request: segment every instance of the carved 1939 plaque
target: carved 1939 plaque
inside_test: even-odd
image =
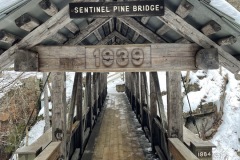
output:
[[[151,67],[151,63],[150,46],[148,47],[140,47],[142,46],[134,47],[128,47],[124,48],[115,46],[113,47],[107,47],[106,45],[106,48],[102,47],[101,48],[91,47],[87,47],[86,50],[86,67],[87,69],[108,68],[142,68]]]

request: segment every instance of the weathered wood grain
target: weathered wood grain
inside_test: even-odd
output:
[[[60,155],[64,160],[66,157],[66,108],[67,106],[66,101],[66,97],[65,78],[65,73],[57,72],[53,72],[55,73],[52,73],[53,80],[53,84],[52,89],[53,89],[52,96],[53,109],[52,110],[52,140],[53,142],[62,141],[60,148]]]
[[[61,142],[59,141],[57,142],[51,142],[37,157],[33,160],[58,160],[58,159],[60,156],[60,148]]]
[[[230,45],[231,45],[237,42],[237,38],[233,36],[230,36],[222,38],[217,41],[217,44],[221,46]]]
[[[165,42],[165,41],[150,30],[146,28],[139,23],[135,20],[133,18],[127,17],[125,18],[118,18],[119,20],[131,28],[136,32],[138,33],[142,36],[149,41],[153,43],[158,43]]]
[[[219,67],[219,61],[218,52],[216,48],[213,48],[209,49],[201,49],[201,50],[197,52],[196,57],[196,67],[197,67],[203,70],[214,69],[218,69]]]
[[[240,69],[240,62],[229,53],[224,50],[218,45],[202,33],[192,26],[185,21],[180,17],[167,8],[165,8],[165,15],[157,18],[162,21],[171,28],[184,37],[188,39],[190,39],[204,48],[209,48],[213,47],[218,49],[219,54],[219,58],[220,64],[229,70],[234,73],[237,73]]]
[[[81,30],[81,32],[75,37],[72,39],[68,39],[70,40],[66,43],[68,44],[75,45],[79,43],[85,38],[91,34],[97,29],[102,26],[106,23],[112,19],[110,18],[100,18],[93,21],[93,22],[88,25],[88,27],[83,30]]]
[[[54,15],[58,12],[58,9],[54,3],[53,3],[49,0],[41,0],[43,1],[39,2],[39,6],[43,9],[43,11],[49,15],[49,16],[53,16]]]
[[[127,45],[105,46],[63,46],[38,46],[34,48],[39,54],[39,71],[74,71],[78,72],[87,71],[95,72],[110,71],[125,71],[129,72],[138,70],[141,71],[147,71],[170,70],[196,70],[195,61],[195,57],[196,53],[200,50],[199,46],[195,44],[174,44],[169,43],[165,44],[157,44],[135,45]],[[132,53],[136,49],[143,52],[143,62],[139,64],[140,60],[134,60]],[[102,53],[105,53],[105,50],[112,52],[111,60],[104,61]],[[109,63],[111,61],[110,66],[105,66],[104,63]],[[124,55],[123,59],[120,58]],[[138,65],[134,65],[135,62]]]
[[[168,32],[170,29],[167,25],[164,24],[164,25],[157,30],[156,33],[161,36]]]
[[[26,13],[24,14],[15,20],[15,24],[22,29],[29,32],[31,31],[40,25],[40,22],[35,18]]]
[[[167,80],[167,103],[168,109],[167,107],[168,126],[168,137],[171,138],[177,138],[181,140],[182,142],[183,138],[183,119],[182,115],[183,111],[182,107],[181,84],[181,72],[175,71],[173,72],[167,72],[167,76],[166,74]]]
[[[78,26],[73,22],[68,23],[65,27],[68,29],[68,30],[74,34],[76,34],[79,30]]]
[[[60,44],[61,44],[67,41],[67,37],[60,33],[57,33],[52,36],[50,38],[54,41]]]
[[[203,33],[204,34],[207,36],[211,35],[215,33],[216,33],[221,30],[221,26],[216,22],[212,20],[209,22],[203,27],[202,28],[201,30]]]
[[[45,39],[52,36],[65,26],[73,20],[68,16],[69,6],[66,6],[56,14],[49,19],[34,30],[29,34],[23,38],[20,42],[15,45],[11,47],[1,55],[0,60],[0,70],[2,70],[6,67],[10,65],[13,61],[15,57],[15,50],[21,48],[29,49],[30,48],[40,43]],[[71,2],[79,2],[83,0],[81,0],[74,0]]]
[[[12,45],[17,39],[18,38],[14,35],[5,31],[1,30],[0,31],[0,42],[7,43],[8,45]]]
[[[170,153],[171,153],[174,159],[181,160],[199,160],[183,143],[177,138],[169,138],[168,141]]]
[[[37,71],[39,70],[38,65],[39,64],[38,61],[38,54],[34,52],[22,50],[17,50],[16,55],[14,62],[15,66],[14,64],[14,70],[17,71]]]
[[[181,17],[182,18],[183,18],[187,17],[192,10],[193,10],[194,6],[190,3],[188,1],[182,0],[181,4],[179,5],[175,13]]]

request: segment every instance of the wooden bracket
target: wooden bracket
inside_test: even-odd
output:
[[[15,58],[14,63],[14,70],[17,71],[38,71],[38,54],[34,52],[23,50],[18,50],[17,49]]]
[[[218,69],[219,67],[219,59],[218,50],[216,48],[212,48],[210,49],[203,49],[197,52],[196,57],[196,67],[200,69],[206,70],[211,69]]]

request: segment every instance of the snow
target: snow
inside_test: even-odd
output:
[[[201,87],[200,91],[192,92],[188,93],[192,109],[196,109],[200,105],[202,100],[205,100],[202,104],[210,102],[217,104],[219,104],[220,96],[223,91],[221,89],[223,85],[224,80],[223,79],[224,75],[228,77],[228,81],[225,93],[226,93],[226,98],[224,104],[224,113],[222,119],[222,123],[218,129],[217,133],[214,136],[211,141],[217,147],[213,151],[213,160],[240,160],[240,158],[235,151],[240,151],[240,144],[238,140],[238,132],[240,132],[240,123],[239,125],[240,119],[240,82],[236,80],[233,74],[223,68],[222,72],[223,76],[219,75],[219,70],[199,71],[195,73],[191,72],[190,77],[191,80],[190,83],[197,83]],[[185,96],[183,101],[184,105],[183,109],[185,113],[189,111],[189,107]],[[200,75],[201,79],[198,78]]]
[[[0,98],[1,98],[8,92],[12,89],[16,88],[22,85],[21,80],[21,79],[25,79],[31,77],[31,76],[40,77],[39,73],[29,72],[24,72],[26,73],[21,72],[9,71],[3,71],[1,72],[0,83]]]
[[[108,88],[107,89],[108,93],[118,93],[116,90],[116,85],[124,84],[123,77],[123,73],[111,72],[110,72],[108,76],[108,81],[107,79],[108,83],[108,87],[107,85]]]
[[[240,24],[240,12],[236,9],[230,4],[224,0],[211,0],[211,3],[210,4],[219,10],[233,18],[234,18],[236,22]]]
[[[240,158],[236,153],[235,151],[240,151],[240,144],[238,140],[238,132],[240,132],[240,98],[239,100],[240,94],[240,82],[236,80],[233,74],[225,70],[225,74],[227,74],[229,79],[229,81],[226,88],[226,97],[224,107],[224,113],[222,119],[222,123],[214,137],[213,136],[212,142],[217,146],[216,149],[213,149],[213,159],[216,160],[240,160]]]

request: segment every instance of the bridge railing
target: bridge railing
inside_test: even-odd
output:
[[[150,72],[148,76],[146,72],[139,73],[134,72],[130,73],[125,73],[125,91],[131,105],[132,109],[136,114],[136,116],[141,124],[142,128],[144,131],[147,137],[151,143],[153,152],[156,152],[160,159],[164,160],[168,160],[174,157],[180,157],[187,160],[198,159],[193,153],[183,142],[176,138],[172,139],[168,139],[168,126],[163,104],[161,91],[157,72]]]
[[[19,157],[19,160],[31,160],[35,159],[48,160],[56,160],[63,157],[64,152],[69,155],[67,159],[78,159],[82,154],[87,143],[89,137],[99,114],[102,109],[105,100],[107,95],[107,73],[92,73],[88,72],[90,73],[86,73],[86,80],[84,84],[83,80],[82,73],[76,73],[73,86],[72,99],[68,113],[68,121],[66,121],[66,126],[71,128],[66,135],[59,134],[51,128],[51,130],[49,130],[44,134],[35,142],[31,145],[18,149],[17,153]],[[53,135],[61,138],[57,141],[53,139]],[[65,146],[65,150],[62,150],[62,146]],[[53,126],[55,123],[53,118]],[[76,109],[76,114],[73,113]],[[60,136],[66,136],[65,138]],[[54,104],[53,109],[54,111]],[[72,116],[72,118],[69,117]],[[66,141],[63,140],[66,139]]]

